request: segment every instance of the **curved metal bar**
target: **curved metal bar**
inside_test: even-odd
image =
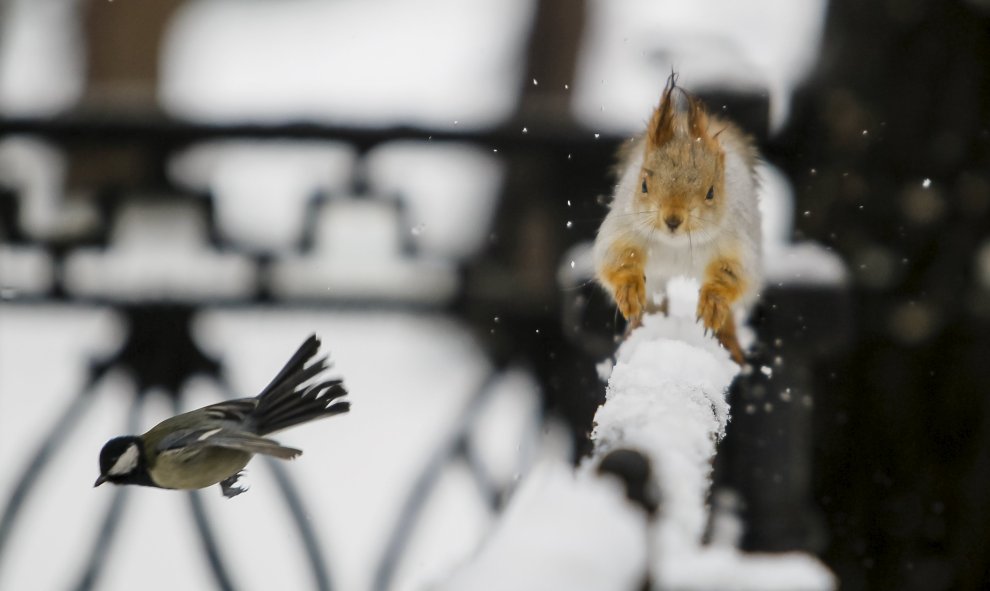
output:
[[[501,508],[504,497],[503,492],[496,483],[494,478],[480,458],[478,453],[471,444],[467,433],[465,431],[457,443],[458,450],[455,456],[462,459],[469,471],[480,495],[484,498],[489,510],[495,513]]]
[[[188,491],[187,497],[189,501],[195,524],[212,572],[219,588],[224,591],[234,591],[235,587],[222,557],[213,527],[208,520],[201,495],[202,491]],[[173,409],[176,414],[183,412],[179,396],[173,396]]]
[[[493,369],[478,388],[476,393],[463,410],[456,424],[457,428],[438,448],[417,479],[408,495],[399,515],[398,521],[376,570],[372,587],[373,591],[388,591],[408,541],[414,530],[423,507],[430,495],[444,467],[459,452],[459,443],[467,429],[472,424],[483,403],[487,399],[498,376]]]
[[[106,561],[110,545],[114,536],[118,530],[121,515],[123,514],[130,491],[127,487],[119,486],[116,491],[109,510],[104,518],[103,523],[98,533],[86,564],[87,565],[74,589],[78,591],[89,591],[94,589],[99,576]]]
[[[7,541],[10,537],[23,504],[29,497],[49,459],[61,448],[79,422],[81,418],[92,402],[91,392],[97,380],[90,379],[84,386],[79,395],[65,409],[42,440],[40,445],[20,475],[15,486],[4,507],[0,523],[0,563],[1,565]]]
[[[215,578],[219,589],[226,591],[234,591],[235,587],[223,560],[212,525],[208,521],[202,498],[202,491],[188,491],[187,495],[198,532],[208,559],[208,563]]]
[[[321,545],[317,537],[317,533],[306,516],[306,511],[298,489],[290,478],[286,469],[278,460],[269,459],[268,463],[271,467],[280,491],[289,509],[303,542],[304,548],[312,569],[317,589],[321,591],[328,591],[332,589],[331,580],[322,556]]]
[[[89,591],[94,588],[108,556],[111,544],[116,533],[128,499],[131,491],[128,487],[121,486],[116,488],[114,497],[93,545],[84,571],[75,587],[76,591]],[[127,422],[127,433],[135,433],[140,431],[139,419],[143,406],[144,396],[139,393],[133,400]]]
[[[271,468],[280,493],[288,506],[293,521],[302,539],[303,547],[311,567],[316,586],[321,591],[329,591],[333,588],[330,575],[326,567],[323,549],[316,532],[307,516],[307,512],[298,488],[291,479],[283,464],[277,460],[266,458],[267,465]],[[225,379],[220,379],[220,384],[227,399],[234,399],[238,397],[229,382]]]

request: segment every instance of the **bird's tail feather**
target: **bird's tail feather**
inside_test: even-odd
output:
[[[301,423],[346,412],[351,408],[349,402],[336,400],[348,394],[340,379],[322,381],[312,385],[302,386],[331,367],[326,356],[307,366],[307,362],[319,351],[320,341],[313,335],[304,342],[279,373],[258,397],[259,403],[254,415],[258,433],[264,435],[276,432]]]
[[[264,399],[271,392],[275,389],[280,387],[285,381],[291,378],[301,370],[310,359],[318,353],[321,343],[315,334],[308,337],[285,365],[273,379],[261,392],[257,398]],[[324,358],[323,363],[326,368],[326,361]]]
[[[276,432],[298,424],[324,417],[343,413],[349,411],[350,403],[346,401],[335,401],[347,393],[340,380],[331,380],[307,388],[303,391],[286,396],[271,405],[263,412],[259,412],[257,419],[259,433],[264,435]]]

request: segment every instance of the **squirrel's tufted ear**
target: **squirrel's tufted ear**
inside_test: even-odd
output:
[[[701,102],[696,98],[690,95],[687,97],[688,107],[688,130],[691,138],[703,138],[708,139],[708,116]]]
[[[647,140],[647,150],[658,148],[673,138],[675,130],[675,109],[673,93],[676,87],[676,73],[671,73],[667,80],[659,105],[655,108],[648,127]]]

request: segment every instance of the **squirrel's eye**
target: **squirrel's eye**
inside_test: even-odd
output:
[[[708,191],[706,196],[706,200],[710,201],[714,199],[714,187],[710,187]]]
[[[642,182],[641,189],[642,193],[647,193],[647,184],[645,179],[643,179]]]

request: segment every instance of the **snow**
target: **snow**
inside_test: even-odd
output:
[[[816,243],[804,242],[765,251],[765,262],[766,280],[768,284],[777,286],[792,285],[834,287],[846,284],[848,280],[848,271],[845,264],[837,254],[826,250]]]
[[[542,417],[539,409],[540,399],[539,387],[531,375],[519,370],[512,370],[503,377],[495,395],[485,402],[469,436],[469,441],[479,458],[486,458],[485,468],[497,486],[511,487],[533,463],[532,451],[538,447],[538,441],[534,440],[542,427]]]
[[[92,228],[98,221],[97,212],[86,201],[66,194],[64,183],[67,172],[66,158],[62,153],[39,139],[25,136],[12,136],[0,140],[0,179],[19,197],[20,213],[18,223],[30,238],[55,238],[74,235]]]
[[[817,591],[838,588],[835,576],[816,559],[808,555],[795,552],[776,554],[745,554],[731,548],[706,548],[696,553],[683,553],[665,558],[670,562],[664,566],[664,589],[700,589],[714,591]]]
[[[781,171],[771,164],[764,162],[757,168],[760,181],[760,208],[763,221],[763,248],[765,279],[768,285],[841,286],[848,282],[848,273],[845,264],[838,255],[815,243],[809,242],[792,243],[791,239],[794,231],[794,198],[792,184]]]
[[[8,0],[0,5],[0,116],[46,116],[56,114],[75,104],[82,95],[84,84],[84,67],[81,24],[77,0]]]
[[[643,511],[627,501],[621,483],[612,477],[599,477],[588,471],[576,472],[561,458],[548,457],[542,460],[525,479],[492,533],[477,555],[440,584],[426,587],[433,591],[492,591],[510,589],[517,591],[542,591],[552,589],[566,589],[570,591],[625,591],[639,587],[646,573],[646,524]]]
[[[633,332],[616,353],[616,362],[609,378],[606,401],[596,414],[592,440],[595,445],[595,457],[600,458],[616,448],[630,448],[644,452],[652,459],[660,488],[664,518],[658,526],[659,553],[668,554],[699,546],[707,522],[706,495],[711,483],[710,474],[717,442],[724,434],[730,416],[726,393],[739,368],[714,338],[705,336],[701,325],[695,321],[693,314],[682,314],[697,293],[684,283],[681,290],[672,285],[669,294],[671,301],[670,316],[649,315],[644,318],[643,326]]]
[[[200,0],[182,5],[164,39],[159,100],[168,111],[179,117],[217,122],[252,120],[265,121],[306,120],[375,126],[410,124],[448,128],[489,126],[503,120],[514,108],[520,85],[522,49],[532,14],[531,0],[379,0],[375,2],[295,0],[274,3],[233,0]]]
[[[305,226],[307,204],[318,194],[324,195],[345,189],[349,184],[356,155],[350,146],[331,142],[245,141],[228,140],[198,144],[173,158],[169,165],[169,175],[178,185],[199,193],[209,195],[215,206],[217,226],[222,237],[250,250],[284,251],[295,245]]]
[[[581,242],[571,246],[564,254],[558,266],[557,277],[557,284],[567,289],[573,289],[585,283],[595,276],[591,242]]]
[[[336,589],[366,589],[409,487],[437,446],[459,427],[456,419],[492,368],[466,329],[442,315],[268,310],[205,310],[194,324],[194,336],[206,352],[221,360],[236,394],[249,395],[267,383],[305,336],[316,331],[351,393],[352,413],[279,433],[279,442],[305,450],[301,457],[282,466],[299,487],[311,522],[326,550],[325,559]],[[125,329],[113,311],[88,307],[33,306],[0,304],[0,403],[0,498],[6,499],[27,456],[58,414],[75,399],[90,359],[101,358],[120,346]],[[18,520],[0,565],[0,588],[63,588],[69,585],[83,561],[114,488],[92,488],[99,449],[108,438],[128,431],[126,418],[134,384],[117,371],[98,385],[64,445],[53,457]],[[223,499],[216,488],[203,491],[203,502],[239,589],[304,588],[312,587],[299,542],[266,462],[254,460],[245,479],[251,490],[233,500]],[[211,580],[183,493],[130,487],[128,500],[100,589],[129,589],[139,579],[150,589],[201,588]],[[443,575],[477,545],[492,520],[460,466],[447,469],[417,528],[394,589],[417,589]],[[485,425],[480,459],[503,476],[527,471],[542,428],[531,412],[540,407],[530,378],[514,371],[500,378],[476,420]],[[212,382],[201,377],[187,384],[182,406],[189,409],[220,400],[225,396]],[[164,397],[151,396],[139,410],[139,425],[147,428],[174,412]],[[162,542],[151,547],[137,542],[154,530]],[[38,569],[40,554],[64,568]],[[57,536],[47,524],[60,524]]]
[[[0,468],[0,498],[7,501],[15,475],[21,473],[40,439],[76,397],[87,372],[87,359],[104,355],[120,344],[124,329],[115,313],[105,309],[83,309],[60,306],[36,306],[1,304],[0,309]],[[0,563],[0,589],[40,588],[45,589],[68,588],[88,555],[79,549],[89,547],[97,529],[97,517],[107,511],[109,496],[88,496],[93,483],[102,434],[125,426],[128,405],[112,395],[129,392],[130,382],[118,372],[109,376],[87,397],[77,428],[65,434],[68,439],[62,453],[54,455],[22,508]],[[50,568],[56,561],[60,568]]]
[[[807,556],[752,557],[728,547],[700,548],[710,459],[729,418],[723,391],[737,369],[691,319],[692,305],[676,299],[671,318],[651,318],[600,371],[613,379],[596,434],[599,450],[636,444],[656,459],[667,506],[679,509],[654,532],[612,479],[569,468],[553,442],[540,441],[536,394],[527,374],[511,372],[483,408],[469,437],[497,483],[518,482],[504,519],[494,525],[460,466],[447,467],[398,571],[396,588],[484,589],[504,581],[506,589],[633,589],[649,563],[658,564],[665,579],[692,588],[827,588],[828,572]],[[159,100],[171,115],[216,122],[309,120],[350,125],[411,125],[474,129],[500,123],[515,109],[532,0],[383,0],[376,2],[194,0],[183,4],[165,36]],[[169,175],[182,186],[213,197],[221,236],[248,250],[275,253],[270,276],[275,294],[296,297],[400,297],[407,301],[444,302],[457,288],[454,262],[474,255],[486,237],[502,175],[494,156],[458,145],[392,143],[375,149],[355,172],[353,150],[329,142],[238,142],[198,144],[173,162]],[[281,441],[306,451],[285,469],[299,486],[337,588],[369,589],[372,573],[411,481],[450,431],[472,392],[492,368],[464,328],[442,316],[361,312],[207,310],[198,317],[195,336],[207,351],[222,359],[236,392],[247,395],[262,386],[306,334],[319,333],[352,393],[353,413],[279,435]],[[665,3],[599,0],[590,3],[587,42],[573,90],[575,112],[597,131],[639,129],[673,61],[690,85],[724,80],[770,91],[775,125],[783,119],[789,91],[805,72],[818,41],[823,0],[801,3],[768,0],[743,8],[725,0]],[[118,346],[124,329],[110,310],[3,304],[0,308],[0,498],[6,498],[31,444],[74,399],[89,360]],[[21,516],[0,568],[0,587],[66,588],[81,564],[114,488],[91,489],[97,451],[107,437],[123,432],[133,383],[116,372],[100,383],[83,409],[82,422],[47,468]],[[67,262],[66,283],[80,294],[143,298],[238,297],[254,287],[253,268],[241,257],[210,249],[197,208],[134,203],[115,222],[111,249],[76,252]],[[48,115],[77,103],[84,86],[74,1],[11,0],[0,22],[0,114]],[[267,464],[255,461],[248,476],[251,492],[230,502],[211,489],[202,495],[238,588],[304,588],[312,584]],[[150,588],[196,588],[210,577],[191,527],[184,494],[133,488],[100,586],[124,590],[140,579]],[[85,201],[64,196],[65,157],[37,139],[12,137],[0,143],[0,174],[21,198],[21,224],[32,238],[72,235],[98,220]],[[13,269],[24,285],[46,283],[45,262],[0,253],[0,277]],[[186,409],[216,401],[225,394],[200,378],[183,392]],[[137,412],[144,427],[173,413],[162,398],[151,397]],[[296,253],[296,237],[310,221],[317,229],[313,251]],[[584,257],[576,250],[560,271],[582,275]],[[358,179],[368,184],[374,201],[349,194]],[[153,548],[135,542],[150,530],[164,541]],[[686,50],[667,61],[653,59],[675,43]],[[714,40],[729,29],[735,40],[721,47]],[[62,567],[38,569],[37,555]]]
[[[350,199],[327,202],[316,215],[317,234],[313,251],[299,256],[287,255],[274,264],[271,273],[273,291],[279,295],[314,298],[373,298],[428,303],[443,303],[454,295],[459,283],[456,267],[448,261],[441,259],[427,259],[404,254],[400,240],[401,224],[396,207],[384,201]]]
[[[609,379],[606,397],[595,418],[593,463],[614,449],[629,448],[645,453],[651,460],[661,498],[660,518],[651,534],[653,541],[651,558],[658,587],[666,589],[794,589],[823,590],[836,588],[833,575],[813,557],[797,554],[765,556],[747,555],[725,545],[702,546],[702,539],[709,517],[706,501],[711,484],[711,471],[718,441],[724,434],[729,418],[728,389],[739,370],[713,337],[705,336],[693,313],[697,295],[696,287],[689,282],[674,282],[668,288],[670,300],[669,317],[648,315],[619,348]],[[721,516],[722,526],[732,531],[726,516]]]
[[[282,253],[295,249],[307,222],[307,209],[317,196],[332,200],[349,198],[357,176],[368,184],[365,196],[400,203],[406,226],[400,233],[417,252],[430,259],[467,259],[482,247],[495,211],[502,173],[498,159],[474,146],[417,142],[392,142],[373,149],[355,172],[356,152],[345,144],[277,141],[261,142],[229,141],[200,144],[171,160],[168,174],[179,185],[210,196],[215,204],[217,225],[223,237],[248,249]],[[303,293],[313,293],[313,289],[304,286]]]
[[[457,272],[450,260],[466,260],[482,246],[494,213],[502,173],[494,157],[470,146],[401,142],[386,144],[371,151],[355,173],[356,153],[344,145],[308,142],[253,142],[232,141],[201,144],[188,150],[171,161],[170,176],[181,186],[212,197],[216,206],[217,225],[224,237],[250,250],[270,251],[277,256],[270,275],[272,290],[277,295],[310,299],[354,299],[363,297],[431,303],[445,303],[458,288]],[[310,225],[316,242],[311,252],[297,253],[300,234]],[[350,195],[356,175],[367,181],[369,195]]]
[[[495,213],[503,172],[499,159],[475,146],[449,143],[393,142],[372,150],[364,162],[364,172],[372,194],[394,196],[406,206],[409,221],[416,230],[413,241],[417,251],[429,256],[463,260],[477,253],[484,244]]]
[[[621,344],[609,373],[606,400],[595,416],[594,454],[575,471],[559,457],[545,456],[522,480],[506,510],[476,554],[435,585],[425,587],[432,591],[516,589],[624,590],[637,588],[649,572],[657,589],[700,590],[791,590],[824,591],[836,588],[836,578],[817,559],[801,553],[743,554],[735,546],[744,527],[734,512],[739,503],[720,497],[714,519],[712,544],[702,546],[702,538],[710,518],[706,501],[711,484],[711,464],[730,417],[726,394],[739,369],[713,337],[707,336],[693,317],[698,287],[690,281],[674,281],[669,287],[669,316],[647,315],[640,326]],[[636,449],[649,457],[660,493],[660,518],[652,523],[644,511],[628,502],[618,481],[595,474],[594,468],[605,455],[616,449]]]
[[[196,0],[183,3],[165,35],[159,100],[171,115],[212,123],[310,121],[358,126],[418,125],[467,130],[497,124],[514,110],[532,4],[530,0],[341,1],[293,0],[278,3]],[[494,210],[501,176],[496,157],[466,146],[393,143],[377,147],[354,169],[355,152],[328,142],[235,142],[200,143],[174,160],[167,174],[177,185],[212,198],[220,237],[247,251],[274,254],[270,277],[275,295],[302,297],[383,295],[410,301],[444,302],[458,285],[452,262],[470,257],[483,245]],[[300,487],[335,588],[366,590],[413,479],[456,424],[461,408],[491,368],[466,329],[440,314],[206,309],[197,316],[196,340],[221,360],[238,394],[256,393],[306,334],[319,333],[352,393],[352,413],[280,434],[280,441],[305,451],[285,469]],[[91,489],[98,450],[108,437],[124,432],[132,383],[116,373],[99,385],[88,410],[33,492],[0,565],[0,588],[65,588],[79,571],[114,488]],[[198,207],[134,203],[115,221],[109,249],[77,252],[67,262],[67,284],[74,293],[121,298],[219,298],[246,293],[256,279],[240,257],[211,249]],[[98,342],[115,344],[112,330],[88,328],[115,313],[95,308],[32,307],[0,304],[0,498],[6,499],[27,452],[74,397]],[[133,488],[99,587],[126,590],[140,579],[148,589],[201,588],[211,580],[183,493]],[[257,460],[249,466],[250,492],[230,502],[211,489],[201,495],[238,589],[307,588],[312,583],[267,464]],[[73,45],[51,61],[36,46],[74,43],[64,28],[31,27],[18,15],[0,37],[0,112],[45,114],[75,103],[82,90],[81,50]],[[446,469],[399,569],[395,589],[417,589],[445,573],[475,547],[492,519],[459,464]],[[81,200],[65,199],[66,160],[60,152],[32,138],[11,138],[0,143],[0,173],[21,200],[22,225],[31,237],[62,236],[100,220]],[[540,408],[531,379],[513,373],[483,408],[471,437],[483,462],[500,482],[517,480],[532,462]],[[199,378],[183,394],[186,409],[216,401],[226,394]],[[66,12],[71,3],[58,0],[15,0],[17,13]],[[174,411],[153,395],[139,410],[141,427],[152,425]],[[316,231],[313,251],[298,253],[299,229],[311,223]],[[161,545],[135,544],[149,531],[158,532]],[[38,555],[65,568],[39,569]],[[372,195],[351,195],[363,181]]]
[[[201,298],[207,299],[244,297],[253,291],[255,276],[254,265],[243,255],[219,252],[208,247],[205,222],[198,209],[186,204],[164,201],[156,203],[133,202],[123,206],[115,222],[111,238],[113,249],[76,249],[68,257],[65,264],[65,284],[74,293],[86,296],[108,296],[155,300],[166,299]]]
[[[51,287],[54,277],[53,263],[47,252],[33,247],[0,244],[0,299],[9,299],[22,295],[43,293]]]
[[[808,74],[816,60],[823,30],[826,1],[757,0],[743,3],[730,0],[683,0],[664,2],[649,0],[592,0],[588,5],[587,28],[573,90],[572,108],[580,120],[596,130],[609,130],[621,133],[638,133],[660,95],[665,80],[673,67],[685,88],[696,90],[706,87],[737,89],[770,93],[771,127],[778,130],[787,118],[791,93]]]

